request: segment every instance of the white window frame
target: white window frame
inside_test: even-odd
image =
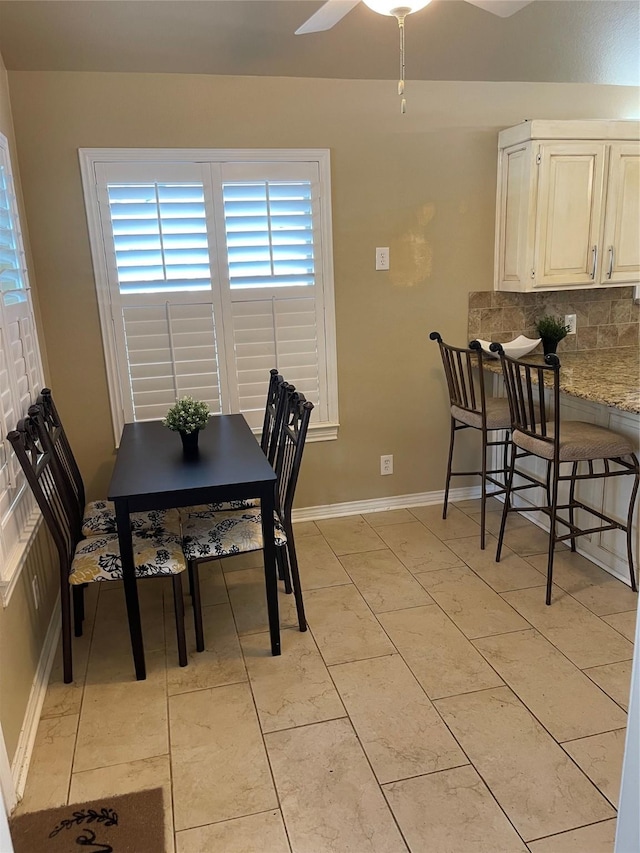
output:
[[[6,436],[7,432],[15,429],[17,423],[4,423],[4,416],[0,416],[1,440],[4,445],[3,449],[9,464],[10,481],[14,490],[8,512],[0,521],[0,594],[4,607],[8,604],[42,520],[42,516]],[[21,405],[18,390],[19,381],[15,368],[16,361],[10,362],[8,350],[5,355],[13,411],[17,416],[16,421],[27,414],[28,406],[34,403],[44,381],[44,377],[33,307],[27,266],[8,140],[0,132],[0,157],[11,186],[9,199],[11,223],[15,236],[17,260],[22,272],[23,286],[20,290],[26,294],[25,315],[30,325],[33,344],[33,376],[27,375],[29,401]],[[0,294],[0,345],[6,346],[10,310],[5,307],[3,298]]]
[[[108,268],[100,219],[96,168],[99,164],[112,163],[147,163],[159,162],[216,163],[283,163],[312,162],[317,163],[320,180],[320,216],[321,244],[317,259],[323,283],[323,316],[318,318],[319,334],[324,336],[325,358],[319,369],[327,374],[325,390],[328,410],[328,420],[320,423],[310,423],[307,441],[336,440],[339,426],[338,411],[336,336],[330,192],[330,154],[328,149],[133,149],[91,148],[79,150],[79,155],[104,350],[115,444],[118,445],[125,421],[125,415],[116,348]]]

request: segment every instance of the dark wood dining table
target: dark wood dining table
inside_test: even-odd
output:
[[[125,424],[107,497],[114,502],[123,572],[123,580],[136,677],[139,681],[146,678],[143,638],[134,564],[130,517],[133,512],[174,508],[220,501],[259,498],[261,502],[266,594],[272,655],[280,655],[280,639],[277,588],[277,574],[274,532],[275,474],[243,416],[239,414],[212,416],[199,436],[198,455],[185,456],[179,434],[154,421]]]

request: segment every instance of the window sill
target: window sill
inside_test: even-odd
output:
[[[26,522],[22,536],[6,560],[0,576],[0,598],[4,609],[8,606],[24,566],[26,562],[43,520],[40,509],[36,505],[31,512]]]
[[[312,443],[324,441],[336,440],[338,436],[339,423],[322,423],[318,424],[309,424],[306,440],[307,443]],[[259,438],[263,428],[252,429],[253,434]]]

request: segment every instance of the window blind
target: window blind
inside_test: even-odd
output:
[[[160,152],[157,160],[147,152],[124,151],[94,157],[83,168],[93,254],[116,435],[118,439],[124,421],[162,418],[175,399],[188,394],[207,401],[213,413],[242,412],[255,429],[261,427],[269,370],[275,367],[313,402],[315,422],[337,422],[334,358],[327,345],[334,346],[332,292],[329,312],[325,295],[330,265],[322,250],[330,245],[327,206],[323,207],[319,161],[266,156],[263,160],[232,159],[234,152]],[[99,229],[92,227],[92,210],[96,210]]]
[[[231,288],[256,287],[310,286],[314,284],[314,235],[311,198],[311,185],[310,181],[298,182],[263,181],[222,183],[228,268]]]
[[[8,582],[18,562],[19,554],[25,543],[25,533],[35,506],[19,464],[6,438],[9,431],[13,430],[35,400],[42,386],[42,369],[28,281],[25,255],[19,223],[17,202],[14,189],[7,140],[0,133],[0,428],[2,432],[0,448],[0,581]]]

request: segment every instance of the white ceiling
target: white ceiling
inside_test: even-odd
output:
[[[330,31],[295,37],[294,32],[321,4],[320,0],[0,0],[0,52],[9,71],[101,71],[158,72],[354,79],[392,79],[398,74],[398,33],[395,19],[378,15],[361,3]],[[536,0],[510,18],[500,18],[460,0],[435,0],[425,9],[406,19],[407,79],[559,82],[640,85],[640,3],[635,0]]]

